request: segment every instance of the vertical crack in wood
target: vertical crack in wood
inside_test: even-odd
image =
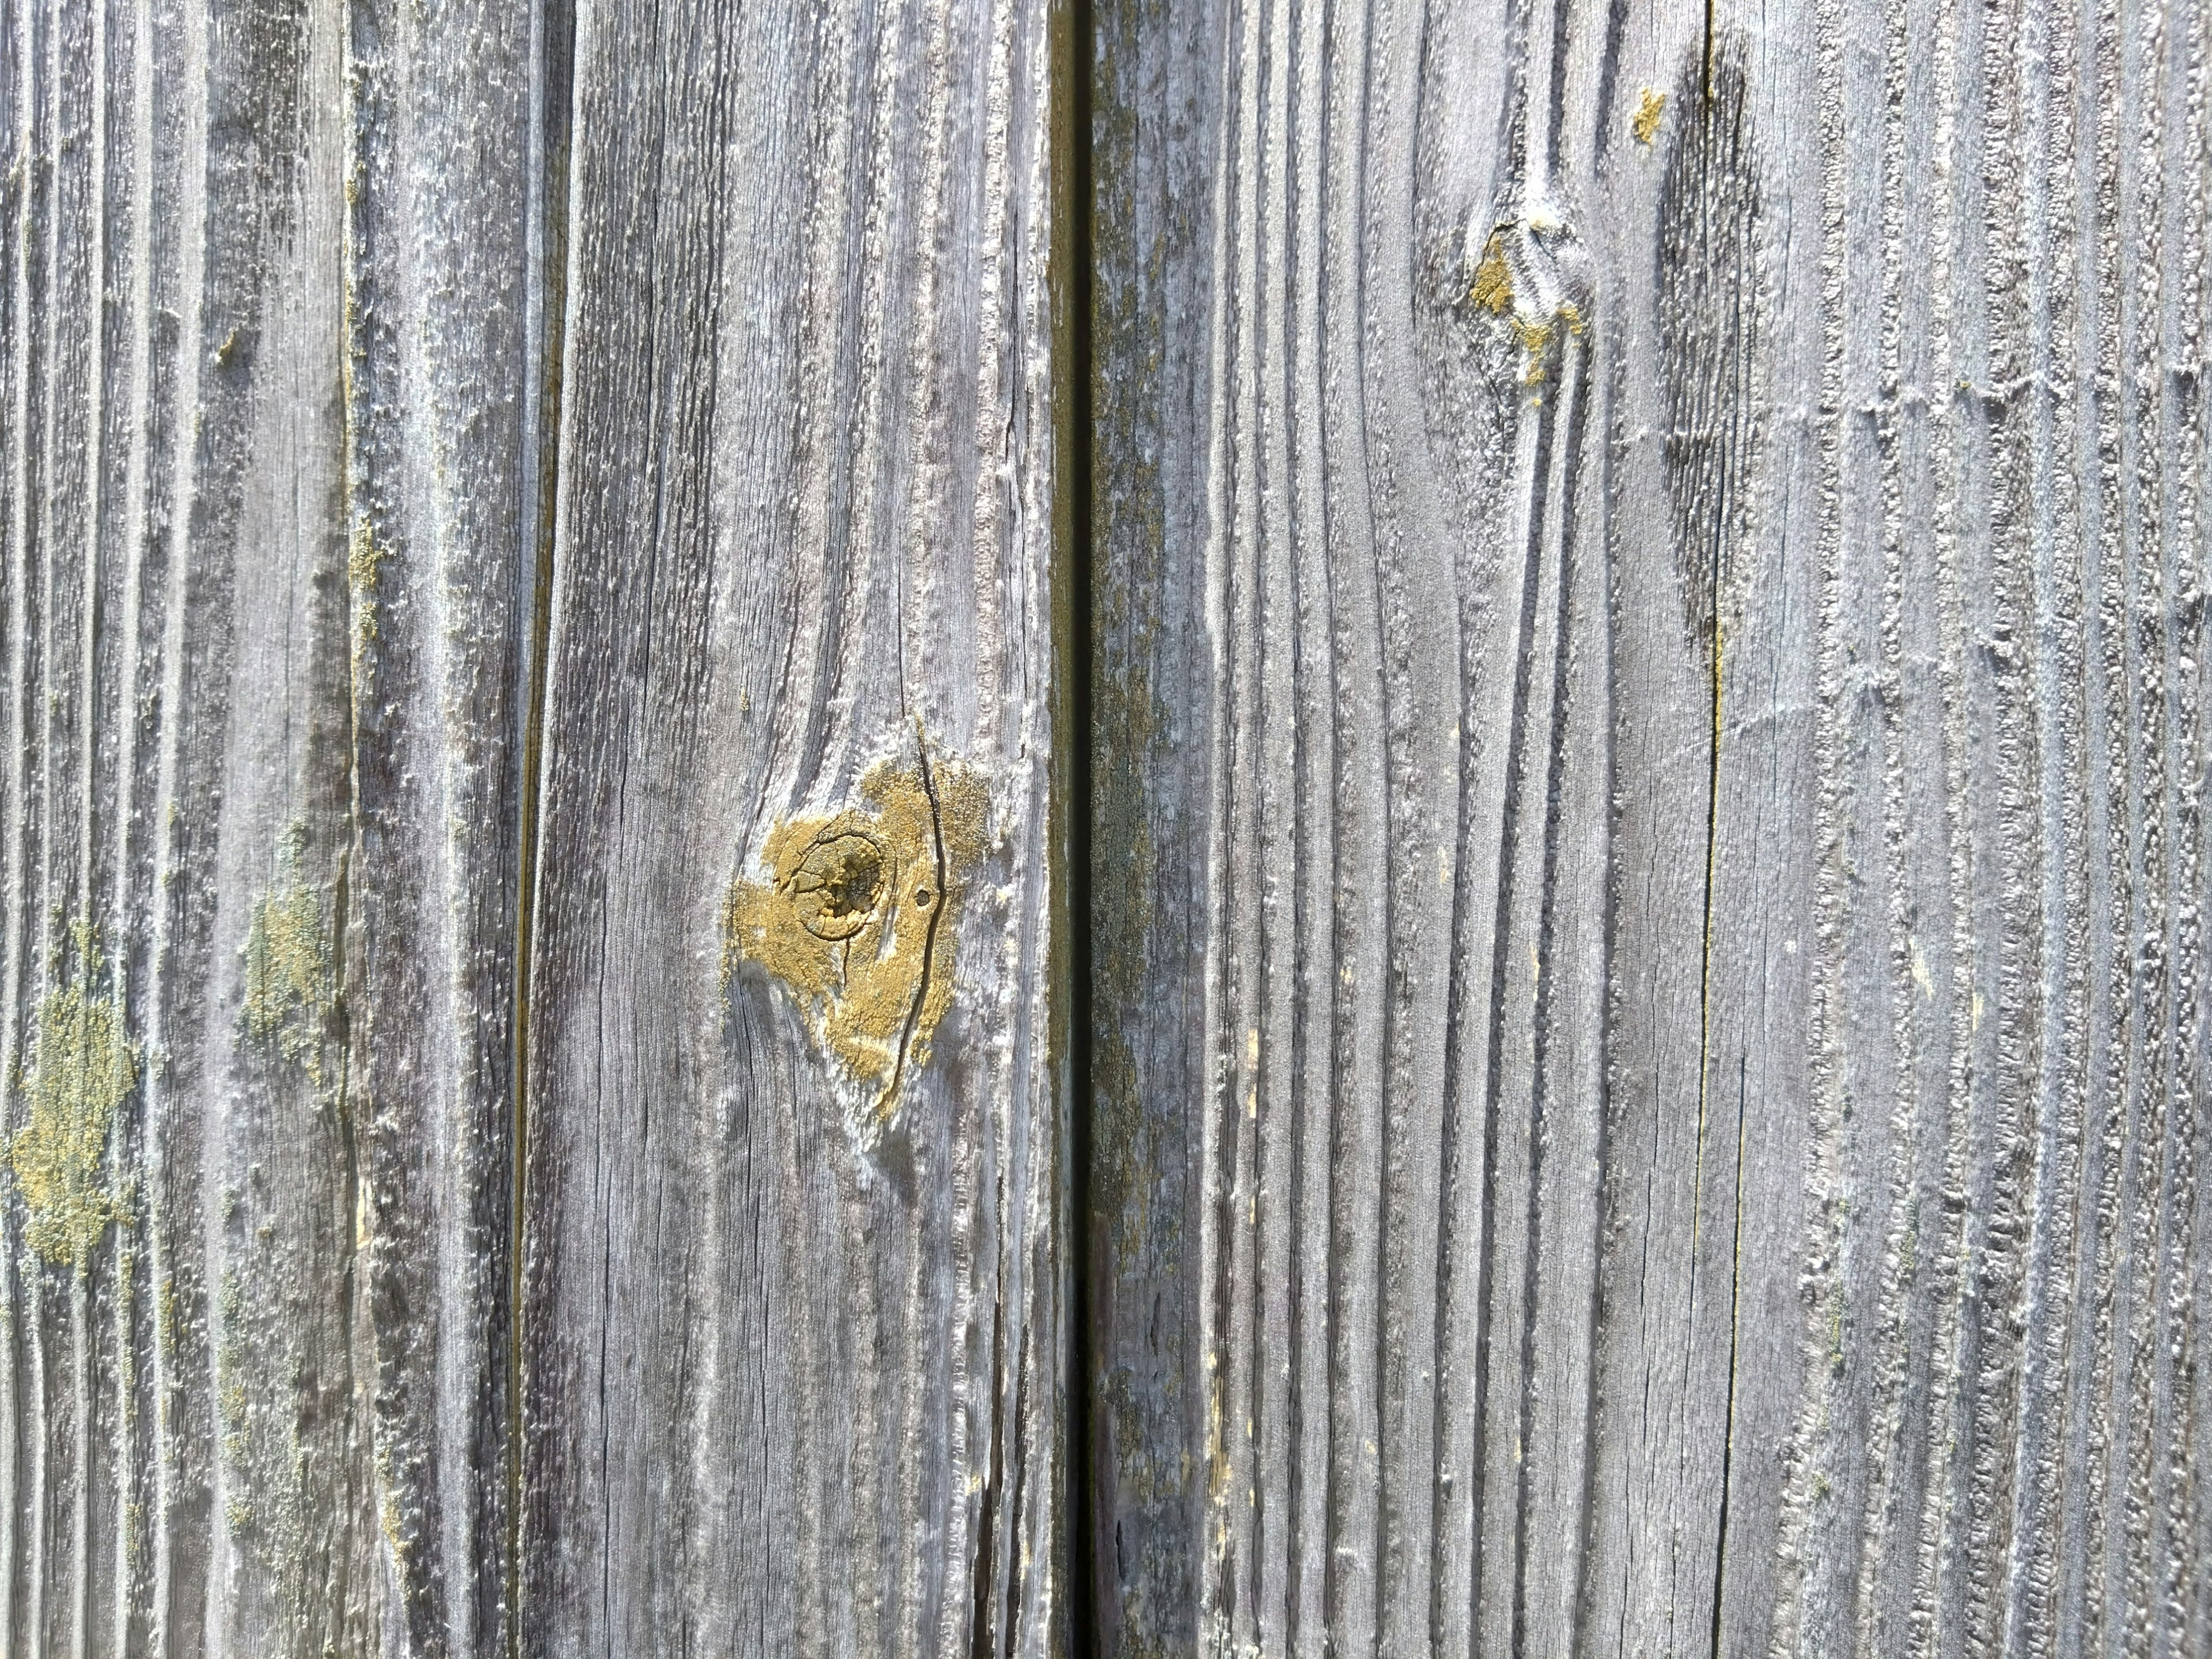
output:
[[[1004,1607],[1006,1638],[1002,1650],[1010,1656],[1021,1655],[1024,1650],[1019,1636],[1019,1588],[1024,1577],[1021,1540],[1025,1483],[1019,1473],[1027,1468],[1026,1430],[1028,1382],[1031,1364],[1031,1326],[1024,1325],[1018,1356],[1012,1419],[1013,1427],[1013,1458],[1010,1468],[1017,1473],[1011,1483],[1007,1533],[1009,1546]]]
[[[1714,99],[1714,48],[1717,0],[1705,0],[1701,68],[1702,109],[1709,119]]]
[[[1735,591],[1731,551],[1747,532],[1747,487],[1759,437],[1752,362],[1759,344],[1753,247],[1760,198],[1747,135],[1746,73],[1735,49],[1711,37],[1709,12],[1694,101],[1682,88],[1685,113],[1662,187],[1661,343],[1668,427],[1663,452],[1688,640],[1706,653],[1710,706],[1705,861],[1701,905],[1699,1021],[1688,1318],[1684,1352],[1685,1388],[1699,1347],[1700,1310],[1711,1298],[1702,1281],[1720,1268],[1709,1260],[1704,1231],[1708,1199],[1718,1193],[1713,1068],[1721,1062],[1716,1030],[1721,865],[1729,594]],[[1712,1569],[1710,1644],[1716,1656],[1721,1645],[1737,1387],[1747,1121],[1741,1079],[1736,1091],[1728,1285],[1727,1384]]]
[[[938,902],[928,907],[919,969],[894,1057],[889,1081],[876,1106],[879,1118],[887,1118],[897,1103],[905,1066],[915,1041],[917,1028],[928,1002],[936,940],[941,918],[949,908],[951,889],[942,822],[942,810],[928,757],[927,735],[917,718],[915,728],[919,774],[929,809],[932,847]]]
[[[1708,816],[1701,952],[1698,1110],[1692,1234],[1691,1340],[1695,1342],[1696,1239],[1702,1227],[1715,1060],[1713,987],[1717,930],[1725,712],[1724,680],[1728,535],[1748,447],[1735,400],[1721,399],[1722,406],[1704,409],[1717,427],[1711,456],[1692,456],[1690,464],[1704,489],[1690,489],[1684,530],[1702,536],[1708,527],[1696,521],[1699,507],[1711,518],[1710,567],[1703,571],[1711,711],[1708,779]],[[1743,73],[1733,61],[1721,67],[1732,96],[1717,102],[1711,0],[1708,0],[1699,112],[1694,141],[1702,245],[1694,252],[1705,278],[1692,303],[1709,306],[1720,297],[1711,280],[1720,258],[1744,258],[1748,220],[1757,209],[1738,170],[1745,164]],[[1739,1363],[1746,1131],[1744,1091],[1741,1074],[1737,1086],[1729,1285],[1727,1378],[1711,1608],[1710,1652],[1720,1659]],[[1722,344],[1740,390],[1745,355],[1755,347],[1754,331],[1744,324],[1741,291],[1731,296],[1731,326],[1710,344]],[[1724,191],[1719,205],[1727,218],[1714,225],[1712,191]]]
[[[530,229],[527,347],[535,356],[539,388],[526,418],[524,477],[535,481],[532,544],[523,550],[532,574],[525,600],[529,643],[520,666],[522,692],[513,995],[506,1399],[504,1615],[503,1650],[512,1659],[520,1654],[526,1268],[532,939],[536,890],[540,769],[547,685],[564,381],[570,138],[573,124],[574,0],[539,0],[532,17],[530,119],[527,154]]]
[[[972,1602],[969,1646],[971,1659],[991,1659],[998,1649],[991,1638],[990,1609],[996,1571],[995,1534],[998,1493],[1004,1467],[1001,1462],[1003,1414],[994,1408],[977,1509],[976,1533],[977,1553],[972,1573]],[[992,1340],[991,1383],[994,1391],[1005,1369],[1005,1321],[997,1308],[992,1310]],[[1012,1602],[1013,1576],[1010,1571],[1008,1601]]]
[[[1721,761],[1723,725],[1723,624],[1721,613],[1720,559],[1716,556],[1711,569],[1712,631],[1710,638],[1711,725],[1708,776],[1708,813],[1701,947],[1700,1015],[1698,1128],[1692,1222],[1691,1310],[1687,1341],[1694,1346],[1698,1239],[1702,1229],[1713,1064],[1712,992],[1720,809]],[[1737,1273],[1732,1256],[1728,1414],[1723,1438],[1711,1611],[1711,1653],[1717,1659],[1721,1638],[1721,1598],[1724,1577],[1730,1452],[1732,1449],[1736,1340],[1733,1314]],[[1741,1206],[1735,1218],[1737,1248],[1741,1243]],[[1710,99],[1702,106],[1700,120],[1711,120]],[[1741,1196],[1741,1133],[1739,1130],[1738,1193]]]

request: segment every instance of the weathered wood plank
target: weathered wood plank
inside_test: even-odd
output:
[[[2201,6],[1421,7],[1101,6],[1095,99],[1097,706],[1092,1538],[1104,1650],[1928,1652],[2197,1651],[2212,1628],[2207,1456],[2202,823],[2208,166]]]
[[[1101,1318],[1105,1472],[1098,1522],[1110,1650],[1163,1651],[1219,1639],[1270,1646],[1572,1646],[1600,1629],[1693,1630],[1710,1586],[1723,1425],[1692,1372],[1725,1365],[1726,1300],[1695,1292],[1716,1252],[1698,1172],[1698,1078],[1712,708],[1692,570],[1622,548],[1625,521],[1670,522],[1662,463],[1620,443],[1633,313],[1653,307],[1659,161],[1627,131],[1638,84],[1674,85],[1698,20],[1657,17],[1629,40],[1604,16],[1381,7],[1319,21],[1228,8],[1204,22],[1109,8],[1097,173],[1130,198],[1097,211],[1101,708],[1126,700],[1160,716],[1100,722],[1098,843],[1149,847],[1145,882],[1099,874]],[[1602,1264],[1645,1263],[1627,1344],[1595,1345]],[[1594,1413],[1619,1405],[1641,1416],[1618,1464],[1600,1460]],[[1626,1142],[1650,1178],[1630,1190],[1608,1149]],[[1189,1452],[1187,1477],[1153,1449],[1174,1437]]]
[[[9,719],[5,811],[6,1360],[0,1376],[0,1647],[33,1654],[490,1652],[505,1641],[510,1030],[519,817],[517,719],[533,480],[522,417],[538,384],[526,335],[532,53],[526,12],[470,6],[55,7],[25,0],[0,21],[0,107],[8,244],[0,323]]]
[[[238,16],[26,4],[5,16],[7,484],[9,1164],[0,1628],[25,1651],[556,1651],[702,1630],[725,1645],[1035,1650],[1065,1640],[1060,1475],[1063,1158],[1052,913],[1055,473],[1047,13],[1036,4],[742,20],[724,11],[264,5]],[[775,866],[770,823],[854,807],[832,843],[872,848],[865,932],[817,938],[857,890]],[[634,1387],[579,1386],[582,1353],[616,1356]],[[529,1317],[514,1320],[516,1227],[532,1248]],[[537,1035],[526,1097],[513,1070],[528,1015]]]
[[[1765,1455],[1731,1485],[1725,1639],[1805,1652],[2196,1652],[2212,1632],[2207,1443],[2203,977],[2205,460],[2201,352],[2208,303],[2208,21],[2201,5],[1978,9],[1930,3],[1898,14],[1847,6],[1824,28],[1786,8],[1746,26],[1767,192],[1772,383],[1798,386],[1811,421],[1776,420],[1777,534],[1747,584],[1737,707],[1756,708],[1766,659],[1812,690],[1810,731],[1769,740],[1800,771],[1792,808],[1817,848],[1743,930],[1740,981],[1759,976],[1759,936],[1804,941],[1808,1089],[1790,1116],[1747,1112],[1743,1330],[1792,1333],[1796,1347],[1741,1370],[1736,1437]],[[1772,813],[1736,834],[1748,888],[1787,842]],[[1773,761],[1747,740],[1741,800],[1772,798]],[[1745,1023],[1753,1084],[1790,1024]]]
[[[557,516],[529,968],[521,1633],[532,1652],[1042,1653],[1066,1640],[1061,1482],[1064,1121],[1050,1033],[1054,464],[1047,11],[1033,0],[787,9],[630,0],[577,9]]]

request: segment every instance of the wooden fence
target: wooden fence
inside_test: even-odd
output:
[[[2206,0],[5,0],[0,26],[0,1653],[32,1658],[694,1656],[2212,1656],[2212,874],[2203,800],[2212,735],[2212,13]]]

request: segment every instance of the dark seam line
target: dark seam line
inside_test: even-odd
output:
[[[346,1220],[339,1248],[338,1302],[342,1328],[349,1334],[355,1329],[362,1290],[357,1219],[362,1188],[359,1141],[355,1128],[350,1095],[351,1032],[346,998],[348,950],[346,933],[351,902],[350,884],[351,844],[349,836],[339,848],[333,883],[332,1010],[326,1038],[337,1047],[337,1121],[343,1158]],[[351,1460],[343,1478],[347,1521],[354,1515],[356,1498]],[[347,751],[349,812],[354,786],[356,745],[349,737]],[[359,1382],[349,1341],[343,1368],[349,1392]]]
[[[1713,564],[1711,700],[1712,714],[1708,777],[1708,824],[1701,945],[1698,1109],[1689,1330],[1686,1334],[1686,1348],[1695,1348],[1695,1316],[1696,1234],[1703,1212],[1703,1190],[1709,1116],[1712,1056],[1712,952],[1714,949],[1721,745],[1722,622],[1720,613],[1719,547],[1716,544]],[[1711,1639],[1712,1654],[1717,1659],[1721,1634],[1720,1596],[1724,1572],[1729,1470],[1729,1439],[1732,1437],[1734,1333],[1732,1328],[1729,1419],[1724,1434],[1718,1534],[1717,1538]]]
[[[1712,1608],[1711,1652],[1714,1659],[1719,1659],[1723,1633],[1723,1611],[1727,1561],[1727,1538],[1730,1494],[1741,1313],[1741,1264],[1742,1234],[1745,1132],[1744,1117],[1746,1060],[1739,1057],[1735,1227],[1732,1243],[1731,1291],[1727,1410],[1724,1432]]]
[[[970,1659],[994,1659],[999,1646],[992,1638],[989,1613],[996,1573],[995,1555],[998,1495],[1005,1476],[1002,1457],[1003,1412],[1000,1410],[999,1387],[1005,1372],[1005,1320],[1002,1309],[994,1306],[991,1310],[992,1353],[989,1385],[991,1391],[991,1429],[977,1510],[976,1535],[979,1553],[972,1575],[973,1603],[969,1636]],[[1008,1601],[1012,1602],[1015,1575],[1009,1571]],[[1003,1182],[1000,1183],[999,1196],[1003,1200]]]
[[[1701,69],[1701,85],[1704,109],[1709,115],[1714,102],[1713,50],[1716,25],[1716,0],[1705,0]]]
[[[1025,1325],[1018,1353],[1013,1407],[1013,1478],[1006,1483],[1010,1489],[1006,1583],[1004,1599],[1006,1637],[1002,1650],[1011,1656],[1023,1650],[1018,1615],[1018,1590],[1024,1574],[1022,1566],[1021,1534],[1025,1485],[1020,1472],[1026,1468],[1027,1448],[1026,1424],[1028,1382],[1030,1364],[1031,1329]],[[994,1413],[994,1439],[997,1439],[999,1429]]]
[[[1092,90],[1097,32],[1092,0],[1060,0],[1057,35],[1049,52],[1058,112],[1054,125],[1054,238],[1061,269],[1056,458],[1066,475],[1058,562],[1067,594],[1060,610],[1065,636],[1060,664],[1066,738],[1061,848],[1066,943],[1060,962],[1066,1017],[1068,1175],[1065,1194],[1070,1301],[1065,1361],[1067,1421],[1063,1447],[1069,1496],[1067,1546],[1072,1614],[1067,1650],[1073,1659],[1096,1659],[1103,1593],[1098,1567],[1091,1400],[1095,1358],[1091,1312],[1093,1072],[1092,828],[1095,808],[1092,741],[1093,610],[1093,254]]]

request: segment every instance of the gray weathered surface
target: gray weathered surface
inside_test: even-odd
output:
[[[1085,1341],[1073,1328],[1061,885],[1070,376],[1054,122],[1082,58],[1039,0],[57,3],[0,9],[0,1652],[54,1655],[1213,1652],[2196,1655],[2212,1652],[2212,1005],[2203,956],[2212,31],[2203,0],[1809,1],[1100,7],[1093,69],[1091,1077]],[[867,899],[885,975],[820,932],[859,865],[780,866],[778,847],[890,846],[896,789],[929,826]]]
[[[1092,1198],[1093,1557],[1104,1652],[2199,1653],[2212,1650],[2212,1195],[2205,1188],[2204,580],[2210,22],[2200,5],[1900,5],[1376,4],[1330,9],[1102,4],[1096,116],[1096,1185]],[[1648,144],[1632,125],[1646,88],[1668,97]],[[1498,226],[1511,302],[1482,271]]]

